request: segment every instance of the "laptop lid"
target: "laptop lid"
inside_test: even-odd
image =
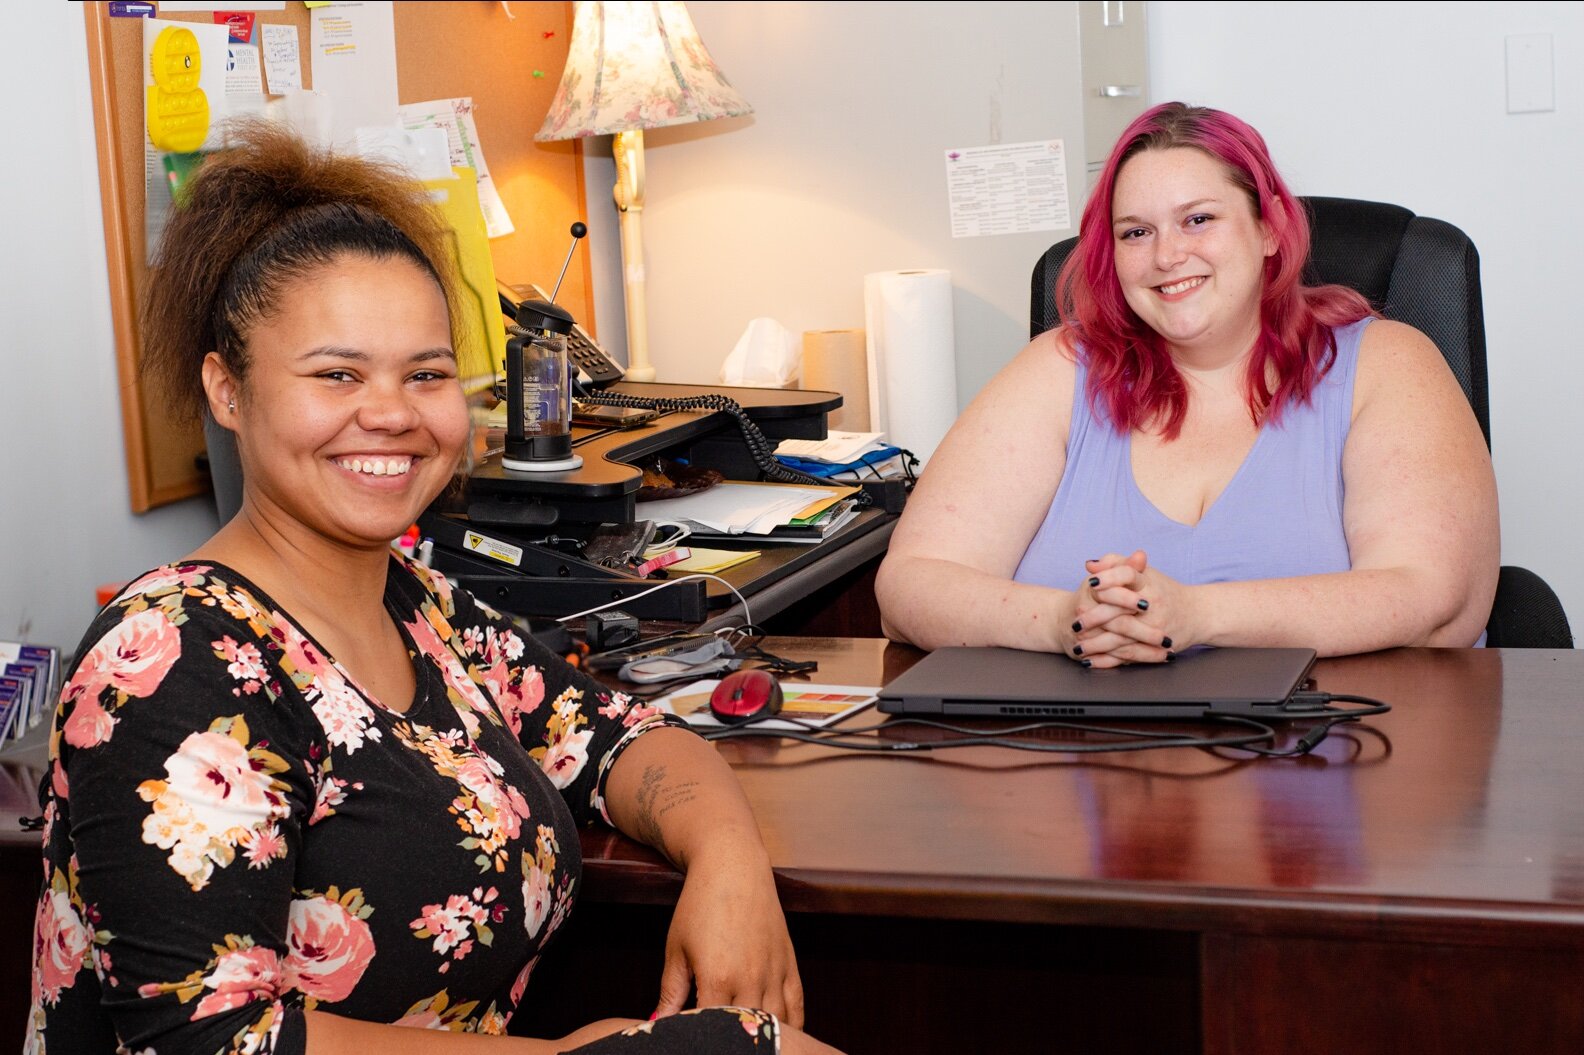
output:
[[[1317,656],[1313,650],[1290,648],[1203,648],[1180,653],[1173,663],[1128,665],[1109,669],[1086,668],[1062,655],[997,648],[950,647],[938,649],[879,691],[879,709],[885,713],[913,715],[1015,717],[1087,717],[1153,719],[1193,718],[1209,712],[1277,718],[1290,696],[1302,686]]]

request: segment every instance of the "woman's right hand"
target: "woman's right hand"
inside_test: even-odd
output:
[[[1074,618],[1071,623],[1072,637],[1067,653],[1070,658],[1096,668],[1108,668],[1136,662],[1165,662],[1170,649],[1142,642],[1136,632],[1138,622],[1146,620],[1150,602],[1142,594],[1148,570],[1147,554],[1139,549],[1130,555],[1111,554],[1085,563],[1088,576],[1070,596]],[[1127,620],[1128,633],[1112,623],[1117,620]]]

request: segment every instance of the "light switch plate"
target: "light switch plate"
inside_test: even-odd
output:
[[[1507,113],[1551,112],[1555,110],[1553,39],[1550,33],[1507,35],[1506,43]]]

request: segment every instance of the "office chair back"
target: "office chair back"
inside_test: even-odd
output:
[[[1486,354],[1478,252],[1470,240],[1458,227],[1391,204],[1325,197],[1298,198],[1311,215],[1311,249],[1305,272],[1305,282],[1342,284],[1361,292],[1384,317],[1412,325],[1428,336],[1439,348],[1469,401],[1489,449],[1490,435]],[[1572,648],[1572,634],[1560,601],[1543,579],[1526,569],[1503,566],[1487,631],[1488,646]],[[1061,322],[1054,281],[1077,241],[1075,237],[1052,245],[1037,262],[1032,274],[1030,338]]]

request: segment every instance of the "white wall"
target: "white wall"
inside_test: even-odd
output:
[[[74,650],[95,609],[95,585],[125,578],[191,550],[218,526],[211,502],[192,500],[139,517],[130,513],[119,396],[108,302],[108,285],[81,4],[11,4],[7,9],[12,39],[26,42],[0,64],[0,97],[14,102],[8,126],[5,164],[0,165],[0,224],[6,250],[0,254],[0,301],[4,323],[3,371],[0,375],[0,514],[5,552],[0,558],[0,639],[20,638]]]
[[[1503,561],[1536,570],[1558,591],[1578,637],[1584,638],[1584,548],[1579,545],[1584,517],[1584,413],[1584,349],[1580,336],[1577,256],[1584,237],[1580,174],[1584,169],[1584,7],[1574,3],[1309,3],[1249,4],[1234,2],[1155,2],[1150,5],[1151,81],[1155,100],[1178,99],[1230,110],[1260,129],[1296,192],[1390,201],[1457,225],[1470,235],[1480,251],[1488,347],[1492,444],[1502,507]],[[1535,31],[1554,34],[1557,111],[1550,113],[1506,114],[1504,36]]]
[[[1071,231],[953,240],[950,235],[943,155],[946,148],[1058,138],[1067,140],[1069,185],[1083,184],[1076,3],[715,3],[695,1],[687,5],[712,56],[757,112],[751,117],[646,133],[648,190],[645,224],[651,352],[660,380],[714,381],[721,362],[752,317],[771,316],[795,331],[863,327],[862,278],[867,272],[904,268],[947,268],[953,272],[958,387],[964,402],[1027,341],[1029,271],[1042,251]],[[590,165],[591,225],[611,229],[609,162]],[[626,347],[612,316],[620,314],[620,293],[598,284],[600,335],[616,350]]]

